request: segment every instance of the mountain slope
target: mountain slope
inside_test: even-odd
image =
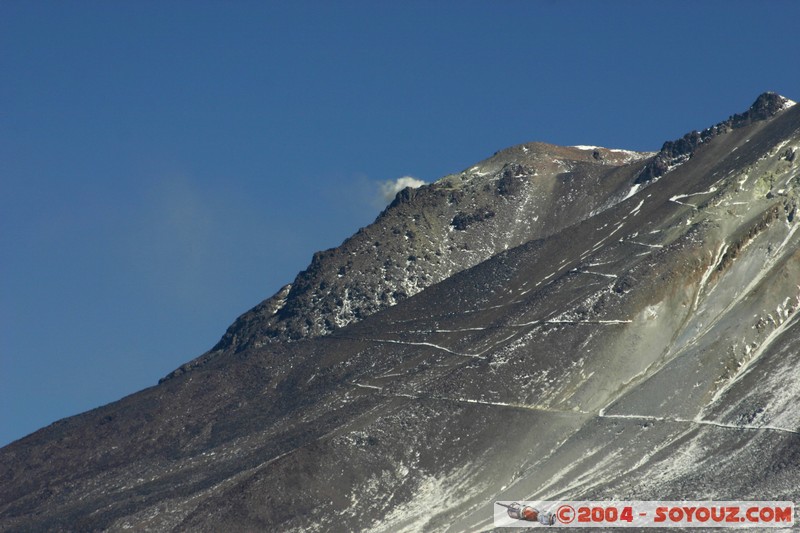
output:
[[[405,191],[377,221],[300,276],[325,281],[353,251],[373,242],[373,232],[399,230],[399,238],[379,245],[408,256],[403,233],[418,212],[431,229],[431,246],[456,241],[489,255],[457,273],[430,267],[442,280],[338,328],[297,330],[308,337],[296,342],[269,342],[271,325],[259,314],[231,329],[228,342],[158,385],[109,405],[55,424],[0,450],[0,528],[7,530],[291,530],[460,531],[490,528],[494,499],[798,499],[800,412],[797,408],[800,287],[800,234],[796,232],[800,176],[795,155],[800,148],[800,107],[769,93],[759,98],[744,119],[693,135],[684,149],[669,143],[651,158],[596,150],[527,145],[496,154],[486,181],[468,173],[446,178],[419,192]],[[537,167],[530,155],[558,167],[567,157],[580,172],[517,181],[513,165]],[[567,208],[536,203],[547,186],[561,199],[570,188],[585,195]],[[352,282],[346,269],[337,287],[396,287],[397,278]],[[466,230],[456,229],[458,213],[478,213],[492,208],[496,216],[466,221]],[[453,190],[465,192],[458,205],[449,203]],[[548,225],[529,222],[538,214]]]
[[[599,148],[568,148],[538,143],[531,143],[504,150],[468,169],[417,189],[408,188],[400,192],[394,201],[373,223],[345,241],[340,247],[315,254],[311,265],[283,290],[238,319],[216,348],[260,346],[266,342],[322,335],[395,304],[457,272],[479,263],[499,252],[558,231],[612,205],[624,197],[649,154]]]

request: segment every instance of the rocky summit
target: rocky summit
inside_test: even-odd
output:
[[[495,500],[800,500],[800,236],[797,232],[800,197],[800,105],[774,93],[764,93],[747,111],[646,153],[587,146],[562,147],[539,143],[520,144],[427,186],[402,190],[376,220],[334,249],[318,253],[292,283],[237,319],[214,348],[166,376],[158,385],[42,429],[0,450],[0,531],[477,531],[491,529]]]

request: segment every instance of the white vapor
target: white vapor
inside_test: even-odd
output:
[[[391,202],[395,197],[397,193],[407,187],[416,188],[420,187],[426,184],[426,182],[422,180],[409,176],[404,176],[394,180],[388,180],[380,183],[380,192],[385,202]]]

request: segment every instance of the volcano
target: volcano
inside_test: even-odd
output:
[[[310,266],[282,290],[235,320],[216,346],[163,378],[157,385],[97,409],[55,423],[0,449],[0,531],[477,531],[491,528],[495,500],[800,500],[800,239],[797,208],[800,196],[800,106],[777,94],[764,92],[749,109],[708,128],[665,143],[658,152],[528,143],[508,148],[471,167],[419,188],[402,190],[376,220],[336,248],[315,254]]]

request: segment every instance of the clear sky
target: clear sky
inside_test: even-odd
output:
[[[406,176],[428,181],[459,171],[507,146],[530,141],[656,150],[666,141],[740,113],[766,89],[800,100],[799,1],[549,1],[293,2],[240,1],[0,2],[0,446],[54,421],[106,403],[145,387],[213,345],[237,316],[268,296],[306,267],[314,251],[336,246],[381,210],[380,183]]]

